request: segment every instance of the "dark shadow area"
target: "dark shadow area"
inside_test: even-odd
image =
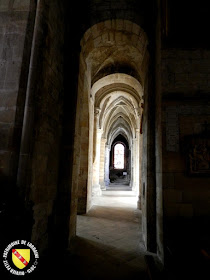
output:
[[[171,0],[162,0],[162,31],[163,47],[189,48],[210,48],[210,43],[209,36],[206,36],[210,24],[209,11],[209,5],[208,1],[204,1],[196,2],[191,1]]]
[[[1,226],[0,235],[0,249],[2,250],[11,242],[15,240],[22,239],[29,240],[30,242],[32,227],[34,222],[33,217],[32,203],[28,202],[26,203],[18,194],[18,189],[13,181],[6,177],[1,177],[0,180],[1,189],[0,204],[0,222]]]
[[[24,240],[31,241],[31,235],[32,227],[34,222],[33,217],[32,203],[26,202],[22,199],[18,193],[18,189],[15,183],[9,178],[1,174],[0,179],[1,192],[0,201],[0,253],[1,257],[0,264],[0,271],[1,279],[12,279],[19,276],[12,276],[6,269],[3,264],[3,253],[7,246],[12,242],[18,240]]]
[[[166,246],[165,257],[165,269],[170,275],[174,275],[175,279],[210,279],[210,221],[207,219],[202,221],[201,219],[188,220],[183,218],[183,219],[176,220],[176,218],[173,222],[167,222],[167,227],[165,230],[165,242]]]
[[[146,279],[146,273],[144,267],[136,266],[129,264],[128,260],[132,257],[128,253],[126,258],[126,254],[123,254],[124,257],[122,259],[119,257],[121,253],[119,249],[115,249],[116,253],[117,254],[113,255],[113,251],[114,247],[112,249],[108,246],[100,244],[96,242],[79,237],[77,237],[75,241],[75,257],[80,260],[80,278],[84,277],[88,279]]]
[[[129,264],[128,262],[130,255],[123,259],[114,256],[110,254],[111,247],[104,245],[100,245],[96,242],[85,239],[86,238],[76,237],[71,251],[50,251],[40,259],[40,262],[36,270],[30,275],[24,276],[24,279],[57,279],[79,279],[96,280],[100,279],[121,280],[127,280],[125,279],[134,280],[138,279],[147,280],[145,266],[142,267]],[[3,275],[3,279],[17,279],[19,276],[12,276],[7,271]],[[142,260],[144,263],[144,259],[142,256]]]

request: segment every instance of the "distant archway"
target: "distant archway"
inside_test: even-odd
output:
[[[114,21],[109,21],[98,23],[86,31],[81,41],[80,69],[79,73],[78,98],[77,111],[79,113],[76,119],[74,158],[73,176],[74,180],[73,184],[78,191],[78,213],[85,213],[91,208],[92,197],[101,195],[101,190],[106,186],[106,169],[109,164],[105,155],[110,153],[112,142],[115,137],[120,134],[125,135],[129,144],[132,169],[131,175],[132,189],[140,200],[141,183],[139,179],[141,161],[139,155],[141,149],[142,143],[140,132],[140,126],[143,110],[142,108],[145,83],[147,79],[148,64],[149,58],[147,47],[148,42],[146,33],[140,26],[127,20],[122,21],[117,19]]]
[[[114,169],[125,169],[125,148],[123,144],[121,143],[116,143],[114,147],[114,156],[113,160],[114,162]]]
[[[148,41],[147,36],[140,26],[127,20],[114,19],[96,24],[86,31],[81,41],[80,69],[78,80],[78,96],[75,137],[73,176],[72,184],[77,195],[77,213],[86,213],[92,207],[92,198],[100,195],[107,182],[106,170],[110,163],[110,151],[113,140],[117,135],[122,134],[127,138],[129,144],[131,164],[131,179],[132,189],[138,197],[138,208],[142,207],[142,223],[143,237],[146,247],[154,250],[156,243],[156,198],[155,193],[154,166],[154,120],[150,118],[149,110],[153,110],[150,100],[153,93],[148,75],[149,67],[149,54],[147,48]],[[143,115],[144,113],[144,120],[142,125]]]

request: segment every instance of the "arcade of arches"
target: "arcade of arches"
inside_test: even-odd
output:
[[[22,239],[31,241],[38,249],[40,256],[51,250],[60,251],[71,250],[77,234],[77,216],[86,214],[92,209],[94,199],[100,198],[106,190],[121,183],[135,195],[137,208],[141,214],[141,235],[146,251],[155,255],[163,265],[174,269],[171,260],[177,260],[178,267],[187,254],[191,268],[196,260],[203,269],[209,262],[210,176],[210,108],[209,104],[210,80],[210,44],[204,30],[208,33],[209,19],[205,7],[191,5],[192,18],[186,19],[190,8],[179,1],[155,0],[89,0],[85,1],[27,0],[0,0],[0,179],[1,193],[0,198],[1,250],[13,240]],[[195,29],[199,37],[195,40]],[[16,233],[13,228],[20,229]],[[183,257],[180,261],[180,251]]]
[[[77,110],[81,112],[76,117],[75,144],[73,175],[74,186],[78,191],[78,200],[77,213],[86,213],[92,207],[92,197],[101,195],[101,191],[107,184],[113,174],[113,170],[110,170],[110,152],[113,143],[118,136],[123,136],[128,144],[128,149],[130,164],[130,168],[129,172],[131,189],[136,192],[138,209],[143,205],[144,220],[143,224],[145,243],[153,250],[156,243],[156,238],[154,234],[156,231],[156,226],[152,222],[149,230],[148,225],[149,215],[147,216],[146,204],[141,201],[142,180],[147,181],[149,177],[152,181],[148,183],[148,189],[151,188],[151,197],[147,201],[151,214],[155,209],[156,202],[154,196],[154,183],[153,181],[155,174],[146,175],[149,168],[154,168],[149,164],[153,159],[153,146],[152,141],[146,133],[144,143],[147,147],[143,153],[143,135],[142,133],[143,125],[149,132],[152,128],[152,124],[149,124],[147,113],[144,113],[144,125],[143,123],[143,112],[146,104],[148,108],[148,98],[144,99],[144,95],[148,96],[148,72],[149,54],[147,48],[148,41],[145,33],[140,26],[127,20],[116,20],[114,21],[108,20],[94,25],[86,31],[81,41],[81,45]],[[149,161],[144,171],[142,169],[142,159]],[[70,234],[74,235],[75,228],[71,228]],[[155,219],[155,212],[151,216]],[[147,149],[150,149],[150,155]],[[79,176],[76,175],[78,171]]]

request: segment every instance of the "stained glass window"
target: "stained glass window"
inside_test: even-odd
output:
[[[117,169],[124,169],[124,146],[121,144],[116,144],[114,147],[114,168]]]

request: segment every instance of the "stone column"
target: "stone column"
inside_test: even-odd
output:
[[[25,200],[25,195],[30,192],[26,190],[28,187],[28,181],[31,175],[31,150],[33,138],[34,120],[35,104],[34,100],[38,82],[39,80],[39,71],[36,70],[40,65],[40,59],[41,47],[43,43],[44,39],[42,29],[44,25],[44,16],[43,18],[44,10],[44,6],[43,2],[39,1],[37,3],[35,20],[33,38],[32,43],[31,54],[28,77],[26,93],[25,106],[24,111],[22,131],[21,139],[19,160],[18,164],[17,179],[17,184],[20,190],[21,195]]]
[[[138,129],[136,129],[136,193],[138,197],[139,193],[139,168],[140,156],[139,152],[140,148],[139,150],[140,142],[140,130]]]
[[[161,1],[157,0],[157,7],[156,40],[156,65],[155,69],[156,77],[156,107],[155,105],[156,111],[156,116],[155,120],[156,130],[155,128],[156,133],[155,137],[156,149],[155,153],[156,157],[155,156],[156,162],[156,218],[156,222],[157,227],[156,231],[157,241],[157,254],[160,260],[164,263],[164,248],[163,219],[164,215],[163,208],[163,180],[162,175],[163,177],[162,156],[162,120],[161,118],[162,114],[161,109],[162,111],[162,100],[161,77]]]
[[[133,174],[133,183],[132,190],[136,192],[137,196],[139,192],[139,129],[136,129],[136,136],[134,140],[133,138]]]
[[[132,180],[133,178],[132,183],[132,190],[135,191],[136,191],[136,182],[137,184],[136,179],[136,139],[135,137],[132,141],[133,152],[132,155],[132,169],[133,171]]]
[[[99,179],[99,183],[102,190],[105,190],[106,189],[105,184],[105,174],[104,170],[105,166],[105,146],[107,139],[102,137],[101,139],[100,152],[100,162]]]
[[[108,186],[110,182],[109,176],[109,172],[110,156],[110,150],[109,145],[106,145],[105,148],[105,161],[104,170],[104,174],[105,186]]]
[[[134,174],[134,159],[133,161],[134,156],[133,143],[133,139],[131,143],[130,154],[130,187],[134,188],[133,187],[133,183],[134,179],[133,180]]]
[[[142,146],[143,138],[141,134],[139,136],[140,140],[139,138],[139,189],[138,198],[137,205],[137,209],[140,209],[141,211],[141,200],[142,184]]]
[[[93,142],[94,147],[93,168],[93,183],[92,192],[92,196],[100,196],[101,194],[101,190],[99,182],[99,175],[100,157],[100,147],[102,130],[98,128],[99,121],[100,109],[99,108],[95,108],[94,114],[94,144]]]
[[[131,151],[129,147],[128,151],[128,155],[127,153],[128,157],[128,165],[127,169],[128,173],[128,179],[131,184]]]

